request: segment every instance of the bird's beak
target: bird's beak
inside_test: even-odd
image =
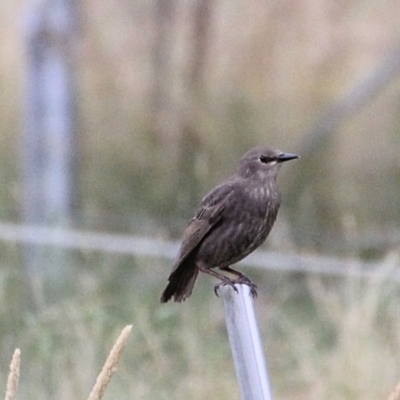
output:
[[[279,163],[285,162],[290,160],[299,158],[299,156],[295,154],[285,153],[283,153],[278,156],[277,161]]]

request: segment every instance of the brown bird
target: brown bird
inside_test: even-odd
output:
[[[179,302],[184,300],[190,296],[199,271],[213,276],[222,282],[215,286],[215,292],[220,285],[230,285],[236,290],[234,283],[241,283],[249,285],[253,296],[257,296],[257,287],[242,273],[230,268],[231,265],[241,260],[262,244],[267,237],[275,221],[281,200],[276,180],[280,165],[283,162],[298,158],[295,154],[282,153],[278,150],[260,146],[249,150],[240,160],[236,174],[216,187],[204,197],[199,208],[187,227],[185,231],[178,258],[168,279],[168,284],[161,297],[161,302],[165,303],[173,297],[175,301]],[[218,269],[233,274],[237,279],[232,279],[214,270]]]

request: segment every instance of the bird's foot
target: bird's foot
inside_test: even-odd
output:
[[[248,284],[250,288],[250,291],[252,298],[257,298],[258,294],[258,287],[254,284],[251,282]]]
[[[243,284],[249,286],[250,290],[250,293],[253,298],[256,298],[258,294],[257,290],[258,290],[257,286],[253,283],[250,280],[250,279],[244,276],[243,278],[240,278],[234,281],[230,280],[224,280],[216,285],[215,284],[214,291],[217,297],[219,297],[218,293],[218,289],[222,286],[226,286],[227,285],[232,287],[237,294],[238,290],[235,284]]]
[[[215,285],[214,290],[215,293],[217,297],[219,297],[218,293],[218,289],[222,286],[226,286],[227,285],[232,287],[234,291],[238,293],[238,290],[236,286],[235,285],[236,281],[233,281],[227,278],[219,283]]]
[[[249,286],[251,295],[254,298],[256,298],[258,294],[257,289],[258,291],[258,288],[254,283],[253,284],[249,278],[243,275],[235,281],[235,283],[242,284]]]

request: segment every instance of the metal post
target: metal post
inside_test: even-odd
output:
[[[23,219],[25,223],[38,226],[69,226],[73,218],[74,204],[76,143],[76,122],[75,89],[73,76],[74,54],[74,45],[76,37],[76,29],[75,0],[50,0],[48,1],[28,1],[26,15],[24,22],[26,57],[26,86],[22,151],[23,174],[22,178],[23,196]],[[66,253],[59,251],[45,251],[35,246],[30,245],[25,247],[25,262],[31,283],[44,276],[52,282],[66,282],[68,272],[66,267],[69,263]]]
[[[23,155],[24,220],[30,224],[52,226],[68,226],[72,219],[74,190],[74,174],[76,151],[76,119],[75,88],[73,74],[74,54],[73,50],[76,37],[75,16],[75,0],[52,0],[48,1],[30,1],[25,20],[26,54],[26,94],[24,118]]]
[[[218,290],[218,294],[224,304],[226,324],[237,375],[243,400],[272,400],[271,392],[265,360],[262,346],[256,321],[250,289],[247,285],[234,285],[238,289],[238,293],[231,286],[221,286]]]

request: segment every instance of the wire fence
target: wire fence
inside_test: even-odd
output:
[[[152,257],[174,260],[178,252],[180,242],[159,240],[146,237],[88,231],[81,231],[69,229],[51,228],[39,226],[32,226],[20,224],[0,223],[0,241],[5,242],[43,246],[49,246],[75,250],[96,251],[100,252]],[[382,267],[386,260],[378,262],[367,262],[356,259],[342,258],[305,254],[292,254],[273,251],[257,250],[240,263],[253,268],[276,270],[290,272],[298,272],[315,273],[339,276],[347,276],[351,275],[372,278],[380,276],[387,270]],[[399,265],[399,259],[398,254],[394,254],[389,261],[390,265]],[[390,277],[400,281],[400,273],[394,270]]]

